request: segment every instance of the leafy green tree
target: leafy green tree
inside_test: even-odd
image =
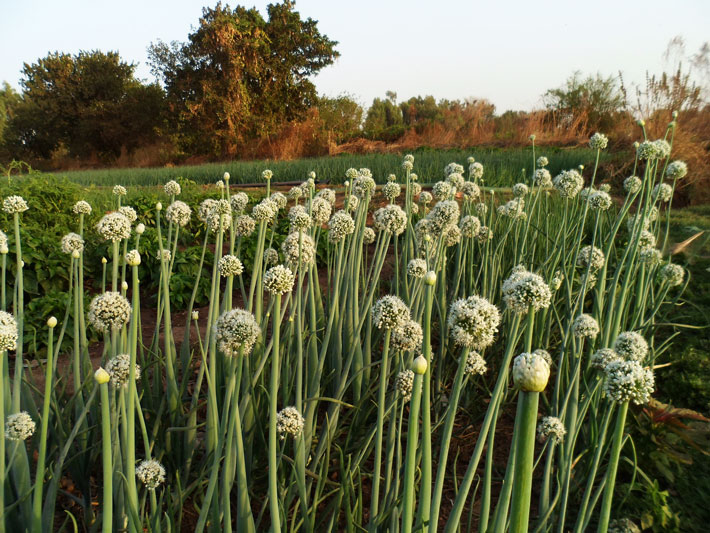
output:
[[[20,95],[7,82],[3,82],[2,88],[0,90],[0,159],[6,159],[8,156],[6,149],[7,142],[5,138],[5,133],[8,125],[14,115],[16,108],[20,101]]]
[[[80,157],[96,156],[106,159],[116,158],[123,150],[130,150],[156,139],[162,111],[163,99],[162,89],[156,85],[145,85],[135,78],[135,65],[124,62],[116,52],[83,51],[78,54],[52,53],[32,64],[25,64],[21,81],[23,92],[20,101],[14,105],[14,113],[9,122],[6,135],[13,150],[18,156],[48,158],[58,148],[66,148],[71,156]]]
[[[162,81],[165,87],[178,141],[183,149],[215,156],[235,156],[242,142],[272,134],[285,122],[300,118],[318,101],[315,87],[309,78],[340,56],[334,47],[338,44],[319,32],[316,21],[310,18],[303,20],[294,8],[294,1],[267,5],[268,20],[264,19],[257,9],[237,6],[233,9],[220,3],[213,8],[204,8],[198,26],[188,37],[188,42],[168,45],[160,41],[148,48],[153,71]]]
[[[615,116],[626,108],[626,99],[619,80],[615,76],[604,77],[599,74],[582,78],[580,72],[575,72],[566,82],[563,87],[549,90],[542,96],[547,108],[559,114],[561,120],[570,123],[579,117],[586,116],[588,126],[593,129],[608,130],[613,124]]]
[[[442,110],[433,96],[429,95],[424,97],[419,96],[411,98],[405,102],[399,104],[402,113],[403,121],[406,126],[422,126],[426,124],[438,121],[443,119]],[[448,102],[442,101],[442,107],[448,107]]]
[[[324,128],[334,142],[341,142],[360,133],[362,125],[364,111],[361,105],[351,96],[347,94],[342,94],[335,97],[319,97],[317,104],[318,114]]]
[[[397,104],[397,96],[395,92],[387,91],[385,99],[375,98],[367,113],[364,126],[364,132],[367,137],[375,139],[388,140],[393,140],[402,135],[404,131],[402,112],[401,108]]]

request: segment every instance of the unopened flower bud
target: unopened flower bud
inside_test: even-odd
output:
[[[95,380],[99,384],[107,384],[110,380],[110,375],[106,370],[101,367],[99,367],[96,371],[94,375]]]
[[[145,231],[145,226],[143,223],[139,223],[136,227],[135,230],[138,235],[142,235]]]
[[[436,284],[436,273],[433,271],[428,271],[425,276],[424,279],[425,284],[432,286]]]
[[[73,252],[72,250],[72,257],[76,259],[78,259],[80,256],[80,252],[78,250],[74,250]]]
[[[545,388],[549,379],[550,371],[549,365],[543,356],[537,353],[522,353],[515,359],[513,367],[513,377],[515,385],[524,392],[542,392]]]
[[[128,283],[125,281],[123,281],[121,285],[121,287],[123,291],[127,291],[128,289]]]
[[[163,207],[161,202],[157,202],[156,205],[156,209],[157,211],[161,211]]]
[[[47,323],[48,327],[53,328],[56,326],[58,321],[57,321],[56,317],[52,316],[47,321]]]
[[[107,264],[107,259],[104,257],[103,256],[101,260],[102,264]]]
[[[413,361],[411,369],[415,374],[422,375],[426,373],[428,365],[425,356],[420,355]]]
[[[229,181],[230,177],[230,176],[229,172],[225,172],[223,175],[224,182],[225,181]]]

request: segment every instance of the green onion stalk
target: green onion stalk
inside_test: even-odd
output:
[[[111,533],[113,529],[113,474],[111,423],[111,415],[110,411],[108,383],[110,380],[110,375],[103,368],[99,368],[95,374],[95,379],[99,386],[101,397],[102,445],[103,482],[102,533]]]
[[[372,490],[370,508],[370,528],[374,529],[378,514],[379,506],[380,479],[382,455],[382,447],[384,427],[385,410],[389,360],[389,348],[391,333],[391,328],[386,328],[385,332],[383,349],[380,368],[380,377],[378,395],[377,420],[377,431],[375,439],[375,456],[374,471],[372,481]]]
[[[411,533],[414,516],[415,484],[415,471],[419,433],[418,422],[422,391],[423,376],[427,370],[427,363],[425,357],[420,355],[415,360],[412,365],[412,369],[415,374],[410,408],[409,423],[407,430],[407,446],[405,462],[404,487],[402,519],[402,533]]]
[[[508,371],[517,341],[517,336],[521,315],[515,314],[511,324],[505,353],[502,360],[500,372],[494,388],[489,406],[486,412],[476,445],[471,456],[467,469],[459,486],[459,490],[455,499],[454,504],[445,528],[445,533],[454,533],[458,528],[466,501],[487,439],[488,433],[492,426],[506,386],[508,377]],[[436,524],[433,519],[434,515],[432,511],[432,520],[430,524],[430,530],[435,531]]]
[[[607,467],[606,480],[598,525],[597,529],[598,533],[605,533],[608,529],[614,493],[615,483],[619,460],[624,434],[624,430],[629,401],[620,402],[614,433],[612,437],[612,446]]]
[[[58,320],[54,317],[50,317],[47,322],[49,331],[48,336],[47,359],[46,365],[44,394],[42,412],[40,439],[33,497],[32,528],[33,533],[42,533],[42,496],[44,481],[49,415],[53,382],[53,356],[54,352],[53,348],[54,330]]]
[[[425,286],[423,328],[422,353],[427,365],[423,380],[422,391],[422,474],[420,503],[418,511],[417,524],[422,524],[423,532],[427,532],[431,514],[432,490],[432,432],[431,409],[431,373],[430,369],[432,352],[431,341],[431,319],[433,303],[434,287],[436,280],[436,276],[432,271],[425,275],[424,282]]]
[[[279,504],[277,471],[278,467],[277,458],[277,414],[280,360],[279,356],[280,346],[280,321],[282,292],[274,292],[275,301],[273,310],[274,316],[273,321],[271,369],[271,376],[269,394],[270,402],[269,431],[268,435],[269,443],[268,452],[269,478],[269,504],[271,520],[271,530],[275,533],[279,533],[281,528]]]
[[[510,515],[510,532],[515,533],[524,533],[528,531],[529,521],[534,455],[535,437],[538,409],[539,394],[546,387],[550,372],[549,365],[541,355],[525,353],[516,358],[513,369],[513,377],[515,384],[520,390],[518,397],[518,409],[516,417],[516,431],[513,437],[515,454]]]

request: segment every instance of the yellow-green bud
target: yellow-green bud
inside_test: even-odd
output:
[[[80,252],[77,250],[73,250],[72,253],[72,257],[76,259],[78,259],[80,256]]]
[[[191,314],[193,320],[197,321],[199,318],[199,311],[195,310],[193,310]]]
[[[230,176],[229,172],[225,172],[223,176],[224,181],[229,181],[230,177]]]
[[[107,264],[107,259],[104,257],[103,256],[101,260],[102,264]]]
[[[549,365],[542,355],[535,353],[523,353],[516,357],[513,366],[513,379],[516,386],[523,391],[528,392],[540,392],[544,390],[547,384],[550,374],[550,369]]]
[[[643,119],[639,119],[638,121],[637,119],[637,125],[641,127],[644,127],[645,125],[645,121]]]
[[[123,291],[127,291],[128,289],[128,283],[125,281],[123,281],[121,285],[121,287]]]
[[[678,111],[676,110],[675,109],[672,113],[673,120],[674,118],[675,120],[678,116]]]
[[[99,384],[105,384],[109,382],[110,380],[110,374],[105,370],[101,367],[99,367],[96,371],[94,375],[95,380]]]
[[[436,283],[436,273],[433,271],[428,271],[425,275],[424,280],[425,284],[431,286],[435,285]]]
[[[135,230],[138,235],[142,235],[145,231],[145,226],[143,223],[139,223],[136,227]]]
[[[531,134],[529,137],[530,140],[533,141],[534,141],[536,137],[535,134]]]
[[[54,328],[57,324],[58,321],[57,321],[56,317],[52,316],[47,321],[47,326],[50,328]]]
[[[426,373],[428,365],[425,357],[420,355],[413,361],[411,369],[415,374],[422,375]]]
[[[9,252],[8,246],[6,245],[2,245],[0,248],[0,253],[3,254],[8,254]]]
[[[156,205],[156,209],[157,211],[161,211],[162,209],[162,204],[161,202],[157,202]]]

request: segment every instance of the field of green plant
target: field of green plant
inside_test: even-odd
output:
[[[612,197],[610,179],[599,167],[609,159],[606,136],[595,133],[586,150],[529,149],[477,155],[451,152],[303,161],[272,166],[214,167],[167,169],[153,175],[117,171],[56,176],[33,173],[1,184],[0,247],[0,375],[4,393],[0,401],[0,531],[428,531],[702,531],[706,521],[702,486],[709,421],[696,411],[708,412],[707,318],[710,295],[708,208],[672,210],[673,197],[688,168],[671,156],[675,122],[660,140],[640,138],[620,195]],[[259,181],[264,187],[243,192],[234,183]],[[277,181],[303,182],[275,192]],[[83,187],[92,179],[108,187]],[[316,185],[314,177],[337,185]]]
[[[168,181],[182,177],[202,184],[211,183],[225,171],[230,173],[232,184],[252,183],[259,182],[262,171],[267,168],[273,171],[273,182],[303,181],[310,171],[315,171],[319,181],[342,185],[347,168],[369,167],[377,183],[384,183],[388,174],[398,167],[403,155],[374,153],[365,155],[344,154],[333,157],[325,157],[287,161],[234,161],[188,166],[153,168],[110,169],[56,172],[57,177],[65,177],[78,184],[112,186],[118,182],[127,186],[144,185],[161,185]],[[417,149],[413,153],[417,159],[417,171],[420,183],[434,183],[440,179],[441,169],[451,161],[464,161],[473,154],[486,168],[486,185],[497,186],[510,186],[521,178],[521,172],[525,167],[530,170],[532,163],[528,149],[481,149],[472,150]],[[596,155],[593,150],[586,148],[550,148],[544,149],[550,159],[550,172],[555,174],[562,170],[580,165],[593,165]],[[605,152],[600,159],[601,164],[615,157]]]

